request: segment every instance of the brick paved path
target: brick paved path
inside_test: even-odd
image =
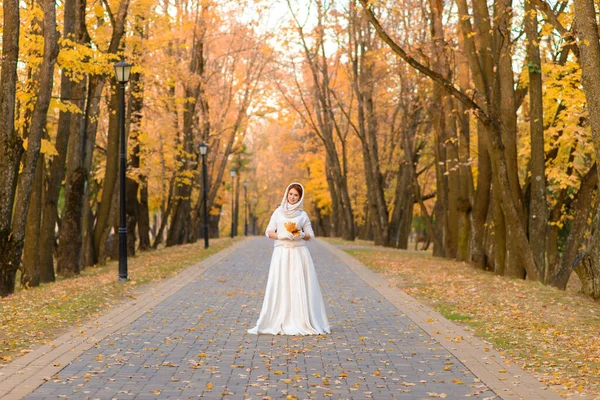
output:
[[[37,388],[27,399],[77,398],[84,399],[228,398],[285,398],[290,395],[300,398],[373,398],[377,399],[398,398],[414,399],[444,397],[455,399],[469,395],[476,398],[496,398],[495,394],[452,354],[356,274],[337,256],[319,243],[310,244],[332,327],[332,335],[315,337],[253,336],[245,331],[256,322],[264,292],[273,243],[264,238],[253,238],[246,241],[232,254],[127,326],[109,335],[66,366],[54,378]]]

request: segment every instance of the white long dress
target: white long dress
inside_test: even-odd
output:
[[[305,240],[276,240],[270,266],[266,289],[262,307],[256,326],[247,331],[252,334],[293,335],[310,335],[330,333],[330,329],[322,296],[313,262]],[[286,218],[279,207],[273,214],[265,232],[285,230],[284,222],[294,221],[297,227],[310,235],[311,241],[314,235],[308,216],[303,210],[298,217]]]

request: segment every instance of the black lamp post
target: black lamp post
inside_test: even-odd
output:
[[[247,187],[248,183],[246,180],[243,182],[244,190],[244,203],[245,207],[244,220],[244,235],[247,236],[248,234],[248,224],[247,217],[248,211],[247,192]]]
[[[256,216],[257,198],[255,195],[253,198],[253,205],[251,215],[252,227],[252,231],[253,235],[256,235],[257,234],[256,223]]]
[[[199,146],[200,151],[202,158],[203,187],[203,204],[204,234],[204,238],[205,248],[209,248],[209,226],[207,206],[208,182],[207,170],[206,161],[206,155],[208,150],[208,146],[203,142]]]
[[[234,238],[235,234],[235,207],[234,209],[235,192],[234,179],[236,175],[236,171],[235,169],[231,169],[230,171],[230,175],[232,180],[232,212],[231,233],[231,238]]]
[[[120,223],[118,231],[119,237],[119,254],[118,281],[128,281],[127,253],[127,239],[126,216],[126,159],[126,151],[127,149],[125,137],[125,86],[128,82],[132,65],[122,60],[114,64],[116,79],[120,86],[120,154]]]

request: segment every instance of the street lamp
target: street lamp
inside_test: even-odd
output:
[[[252,227],[252,231],[253,235],[256,235],[257,233],[256,220],[256,214],[257,198],[255,195],[253,198],[253,205],[251,215]]]
[[[247,216],[248,212],[247,193],[247,187],[248,183],[246,180],[243,182],[244,190],[244,203],[245,207],[244,220],[244,235],[247,236],[248,234],[248,229]]]
[[[234,179],[236,175],[236,171],[235,169],[231,169],[230,171],[230,175],[232,180],[232,212],[231,233],[231,238],[233,239],[235,235],[235,214],[234,203],[235,195],[234,197],[235,192]]]
[[[209,226],[207,206],[208,182],[207,170],[206,161],[206,155],[208,150],[208,146],[203,142],[199,146],[200,151],[202,158],[203,187],[203,205],[204,233],[204,237],[205,249],[209,248]]]
[[[127,252],[126,205],[126,150],[127,148],[125,138],[125,86],[129,80],[132,65],[122,60],[114,64],[116,79],[120,86],[120,171],[120,223],[118,231],[119,239],[119,254],[118,281],[128,281]]]

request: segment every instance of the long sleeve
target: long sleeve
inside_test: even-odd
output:
[[[310,235],[310,237],[309,241],[311,241],[314,239],[315,235],[309,218],[307,214],[305,214],[305,219],[306,221],[303,226],[302,229],[304,232]]]
[[[268,239],[269,237],[268,232],[271,231],[276,232],[277,230],[277,219],[276,215],[277,213],[277,209],[272,215],[270,219],[269,223],[265,231],[265,235]]]
[[[300,215],[296,217],[290,218],[285,218],[279,207],[272,215],[268,225],[265,231],[265,236],[268,236],[269,232],[278,232],[278,230],[285,230],[284,223],[289,220],[294,220],[299,228],[310,234],[311,236],[314,235],[310,222],[306,213]],[[274,247],[284,246],[285,247],[291,247],[306,246],[306,240],[293,240],[283,239],[285,240],[275,239]]]

